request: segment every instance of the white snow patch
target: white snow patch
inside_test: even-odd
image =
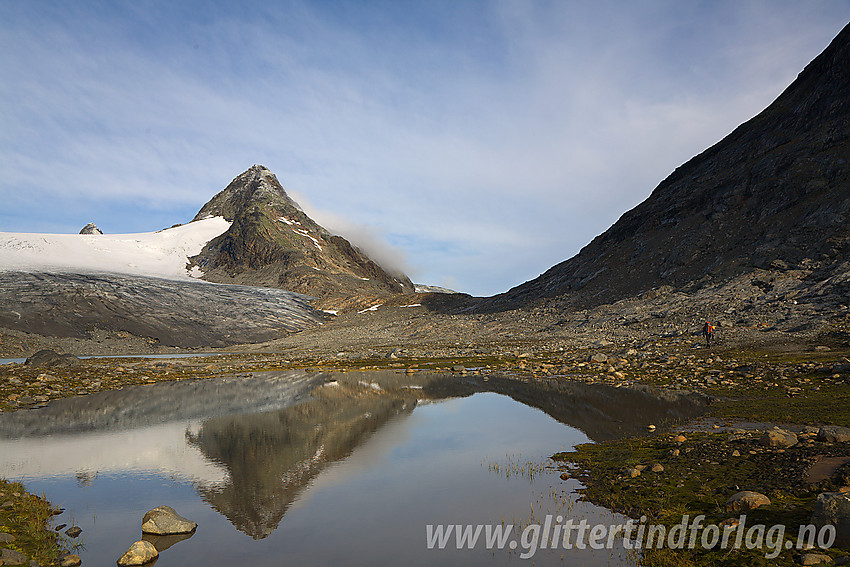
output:
[[[323,312],[331,315],[336,316],[338,315],[338,311],[336,310],[323,310]]]
[[[306,230],[293,228],[292,230],[296,233],[300,235],[304,236],[312,240],[314,244],[320,252],[322,248],[318,240],[309,234]]]
[[[416,307],[420,307],[423,305],[420,303],[415,303],[417,304],[412,304],[400,306],[401,307],[409,308]]]
[[[226,231],[231,224],[222,217],[212,217],[152,233],[92,235],[68,234],[9,233],[0,232],[0,270],[5,271],[45,272],[70,271],[79,273],[110,272],[177,279],[196,278],[204,274],[196,267],[187,272],[186,266],[189,257],[197,255],[208,242]]]
[[[300,221],[297,221],[291,220],[285,217],[281,217],[277,220],[283,222],[290,226],[297,225],[301,225]]]
[[[370,311],[378,311],[376,310],[384,304],[378,304],[360,311],[358,311],[358,314],[362,314],[367,312]]]

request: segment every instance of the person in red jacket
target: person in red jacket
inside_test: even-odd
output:
[[[708,321],[706,321],[703,327],[702,331],[702,335],[705,337],[707,346],[710,346],[712,340],[714,336],[715,326]]]

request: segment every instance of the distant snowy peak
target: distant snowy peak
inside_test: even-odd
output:
[[[188,258],[198,254],[209,241],[227,231],[231,223],[221,217],[213,217],[152,233],[122,234],[103,235],[100,231],[83,234],[54,234],[0,233],[0,271],[92,273],[116,273],[178,279],[197,278],[204,274],[196,267],[187,271]]]
[[[80,230],[79,234],[95,234],[102,235],[103,233],[97,226],[94,222],[91,222],[86,225]]]

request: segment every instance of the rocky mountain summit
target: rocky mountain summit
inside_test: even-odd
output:
[[[83,227],[78,234],[91,234],[102,235],[103,233],[97,226],[94,222],[90,222]]]
[[[555,266],[538,277],[486,302],[487,308],[499,310],[538,303],[544,298],[556,298],[575,307],[590,307],[632,297],[662,287],[690,291],[721,285],[745,274],[776,276],[787,272],[808,285],[822,285],[822,293],[844,297],[850,290],[850,85],[850,25],[828,46],[768,108],[729,134],[726,138],[675,170],[641,204],[624,214],[614,225],[583,248],[576,256]]]
[[[326,305],[344,305],[360,296],[373,296],[412,293],[415,287],[405,275],[389,273],[342,237],[331,233],[313,221],[287,194],[273,173],[263,166],[254,165],[236,178],[201,209],[194,221],[220,215],[232,223],[226,232],[208,243],[201,253],[190,260],[205,274],[204,279],[214,282],[280,288],[324,299]]]

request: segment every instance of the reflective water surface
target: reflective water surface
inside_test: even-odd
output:
[[[140,519],[147,510],[165,503],[199,524],[195,535],[154,541],[161,553],[156,565],[487,565],[532,564],[518,557],[523,547],[488,550],[482,539],[473,549],[457,549],[453,537],[445,549],[427,549],[425,526],[443,524],[514,524],[517,542],[524,526],[544,522],[546,514],[605,524],[623,523],[624,518],[575,499],[576,480],[561,481],[546,457],[577,444],[643,430],[647,425],[697,414],[700,404],[685,398],[660,399],[648,393],[568,384],[549,391],[509,380],[385,372],[314,374],[295,371],[257,374],[252,378],[229,378],[156,384],[56,401],[45,408],[0,415],[0,476],[22,481],[31,492],[44,493],[52,503],[67,509],[56,521],[81,526],[83,565],[111,565],[140,535]],[[612,550],[537,550],[534,565],[624,565],[632,561],[621,548]]]

